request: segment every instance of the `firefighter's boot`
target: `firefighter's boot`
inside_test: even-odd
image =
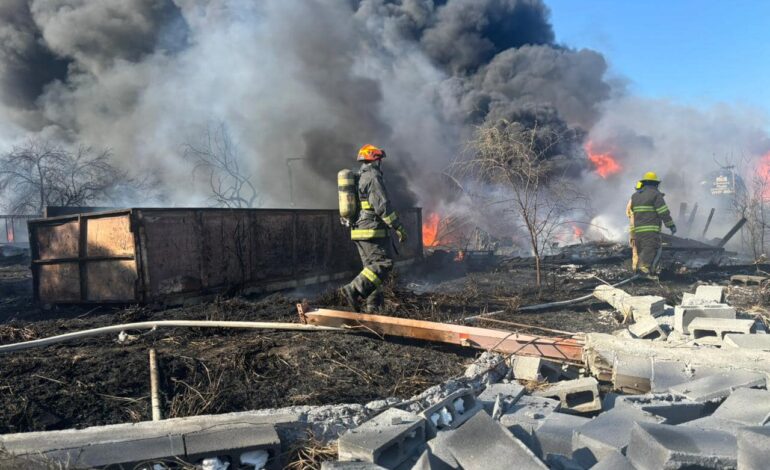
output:
[[[377,289],[366,298],[366,304],[364,312],[371,314],[382,313],[384,302],[384,296],[381,290]]]
[[[347,303],[350,308],[355,312],[360,312],[361,307],[361,303],[359,299],[359,294],[355,288],[349,284],[342,287],[339,291],[341,296]]]

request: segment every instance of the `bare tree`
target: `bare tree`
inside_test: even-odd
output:
[[[760,171],[761,169],[752,168],[751,177],[744,191],[737,192],[734,201],[734,209],[737,214],[747,220],[742,233],[743,241],[748,247],[755,261],[759,262],[766,257],[766,239],[768,227],[768,211],[767,204],[770,197],[770,176],[767,171]]]
[[[138,191],[143,187],[143,182],[129,177],[125,172],[117,168],[110,163],[111,152],[106,150],[96,153],[89,147],[80,147],[73,152],[47,141],[39,140],[30,140],[24,145],[15,148],[10,152],[0,156],[0,189],[3,193],[7,209],[13,214],[41,214],[46,205],[71,206],[81,206],[90,204],[111,202],[130,187]]]
[[[233,140],[225,123],[221,122],[217,124],[209,124],[206,128],[201,137],[192,142],[188,142],[183,145],[184,157],[194,163],[193,172],[193,179],[201,175],[210,183],[211,199],[216,206],[224,207],[245,208],[253,207],[259,203],[259,195],[249,176],[240,168],[239,159],[241,158],[238,146]]]
[[[515,215],[517,225],[525,231],[535,261],[536,283],[539,288],[542,283],[542,256],[551,244],[557,231],[570,222],[566,219],[577,207],[577,203],[585,198],[564,177],[556,172],[556,166],[548,156],[561,139],[561,135],[538,127],[536,122],[532,127],[526,127],[517,122],[501,121],[480,125],[468,145],[470,158],[454,163],[450,171],[460,179],[469,179],[490,189],[471,197],[487,199],[487,207],[505,207],[504,211]]]

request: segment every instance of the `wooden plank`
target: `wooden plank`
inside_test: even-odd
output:
[[[525,335],[499,330],[384,316],[323,309],[307,311],[298,306],[307,323],[325,326],[356,328],[382,335],[388,335],[453,344],[487,350],[491,349],[501,353],[512,353],[520,355],[541,357],[556,361],[583,364],[583,346],[581,341],[573,338],[556,338]]]

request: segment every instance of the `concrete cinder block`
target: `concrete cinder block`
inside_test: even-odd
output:
[[[639,318],[633,325],[629,326],[629,332],[636,338],[653,340],[658,339],[664,339],[667,337],[667,333],[663,330],[658,322],[655,318],[649,316]]]
[[[588,418],[556,412],[548,416],[533,432],[533,444],[531,448],[535,454],[544,459],[550,454],[572,457],[572,437],[575,430],[586,424],[591,420]]]
[[[464,388],[454,392],[439,402],[421,412],[420,416],[426,420],[426,436],[430,438],[434,437],[438,431],[448,429],[454,429],[458,427],[483,408],[482,403],[478,401],[472,388]]]
[[[664,393],[669,391],[671,387],[720,372],[720,370],[712,367],[704,366],[694,366],[678,361],[661,361],[653,360],[651,391],[653,393]]]
[[[737,437],[738,431],[746,427],[744,424],[733,421],[717,418],[712,415],[701,418],[684,423],[678,426],[680,427],[723,432],[731,434]]]
[[[327,461],[321,463],[321,470],[388,470],[384,467],[368,462],[335,461],[334,461]]]
[[[488,413],[492,414],[498,395],[503,405],[502,413],[506,413],[507,409],[522,397],[526,390],[522,385],[514,382],[510,383],[500,383],[487,385],[485,389],[478,395],[477,399]]]
[[[626,393],[644,393],[649,392],[651,388],[652,370],[652,360],[647,357],[627,355],[619,353],[615,357],[613,366],[612,379],[614,389]]]
[[[601,414],[579,429],[575,431],[572,442],[572,447],[575,451],[586,447],[593,455],[594,459],[593,463],[607,456],[613,452],[623,453],[628,444],[634,423],[639,422],[662,423],[664,418],[647,413],[637,408],[620,406]],[[581,460],[585,462],[585,456]]]
[[[183,437],[187,455],[186,460],[195,463],[205,458],[227,456],[231,462],[240,462],[240,457],[243,453],[252,451],[263,450],[268,452],[272,468],[280,468],[279,458],[281,443],[274,427],[270,425],[257,425],[246,423],[218,427],[187,433]]]
[[[650,470],[682,468],[735,468],[737,459],[736,439],[732,434],[724,432],[703,430],[691,427],[673,426],[663,424],[643,423],[635,423],[626,454],[633,466],[640,470]]]
[[[664,419],[665,424],[679,424],[700,418],[703,414],[705,409],[704,403],[696,402],[681,396],[668,393],[669,394],[660,394],[630,395],[617,397],[614,402],[615,407],[633,407],[660,417]]]
[[[701,285],[696,288],[695,298],[700,299],[705,301],[719,304],[723,303],[725,299],[725,295],[726,287],[717,285]]]
[[[632,296],[624,299],[624,305],[629,308],[635,321],[636,320],[647,317],[656,317],[663,314],[665,310],[665,298],[658,296]]]
[[[767,468],[770,457],[770,427],[746,427],[738,432],[737,443],[737,464],[739,469],[753,470]]]
[[[561,400],[561,411],[568,410],[572,412],[580,413],[601,410],[601,403],[598,388],[598,382],[592,377],[559,382],[544,390],[538,391],[532,395]]]
[[[623,454],[613,451],[597,462],[597,464],[591,467],[591,470],[637,470]]]
[[[108,442],[102,442],[52,451],[40,454],[34,453],[31,458],[35,461],[59,462],[66,464],[64,468],[79,469],[94,468],[108,466],[122,466],[131,467],[141,462],[156,460],[173,460],[177,458],[184,459],[185,455],[185,448],[182,436],[178,435],[155,437],[144,439],[136,439]]]
[[[539,357],[523,356],[515,356],[513,360],[512,369],[514,377],[519,380],[536,381],[543,379],[550,381],[556,381],[563,375],[559,365],[545,360]]]
[[[484,412],[476,414],[462,426],[448,436],[446,443],[457,461],[466,470],[484,470],[509,467],[514,461],[519,469],[543,469],[547,468],[522,442],[517,439],[504,427]]]
[[[450,430],[439,432],[436,437],[428,441],[428,448],[431,453],[430,458],[430,462],[433,470],[459,470],[461,467],[455,458],[447,444],[447,440],[455,431]]]
[[[694,339],[698,340],[704,338],[714,337],[718,339],[720,343],[726,334],[751,334],[754,326],[754,320],[746,319],[737,319],[709,318],[702,317],[694,319],[689,325],[689,329]]]
[[[339,460],[346,461],[353,461],[358,460],[374,463],[389,468],[396,467],[417,451],[425,442],[425,420],[416,415],[392,407],[356,428],[348,431],[339,438],[338,443]]]
[[[733,390],[746,387],[764,387],[766,384],[766,376],[762,374],[738,370],[724,372],[716,374],[675,386],[670,388],[671,393],[683,396],[691,400],[698,402],[714,401],[723,399],[729,395]]]
[[[716,304],[714,305],[688,306],[679,306],[675,307],[674,320],[674,330],[682,334],[690,334],[689,325],[695,318],[705,317],[708,318],[719,318],[736,319],[736,310],[728,305],[724,304]]]
[[[770,351],[770,335],[766,334],[753,334],[749,335],[743,334],[729,334],[729,333],[724,336],[722,343],[722,348],[737,348]]]
[[[766,390],[746,388],[741,388],[732,392],[722,404],[717,409],[712,415],[712,417],[738,422],[748,426],[758,426],[765,425],[770,419],[770,391]]]
[[[500,423],[508,429],[516,437],[529,447],[532,448],[533,444],[532,436],[536,428],[547,419],[547,417],[559,409],[561,405],[560,401],[544,398],[524,395],[513,405],[509,408],[508,412],[500,417]]]

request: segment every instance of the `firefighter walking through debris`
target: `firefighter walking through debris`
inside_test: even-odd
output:
[[[365,145],[359,150],[357,160],[363,163],[358,174],[345,169],[338,174],[338,186],[340,193],[340,212],[344,223],[351,225],[351,237],[356,245],[364,268],[351,282],[340,289],[341,294],[354,311],[360,311],[362,298],[365,302],[365,312],[370,313],[379,311],[383,304],[383,296],[381,288],[393,268],[393,243],[387,230],[394,229],[401,244],[406,242],[407,234],[388,198],[380,163],[386,156],[385,151],[372,145]]]
[[[676,227],[664,199],[664,194],[659,191],[660,178],[653,172],[647,172],[637,185],[637,189],[628,203],[626,212],[630,220],[630,226],[631,242],[634,255],[633,269],[649,276],[654,276],[657,270],[662,248],[661,233],[661,222],[670,229],[672,234],[676,234]]]

